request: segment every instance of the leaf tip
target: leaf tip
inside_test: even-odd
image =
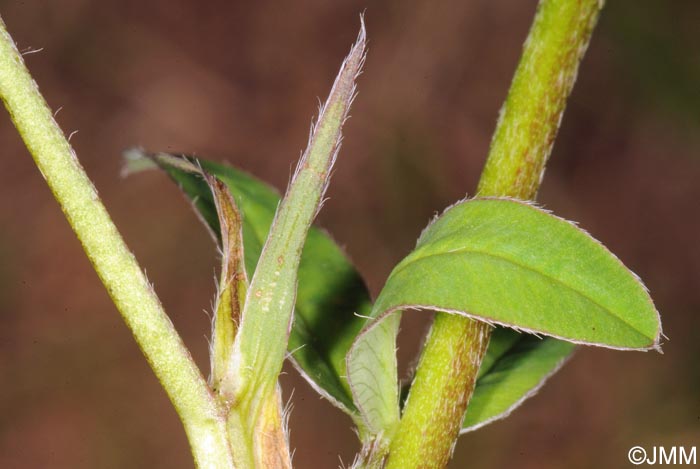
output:
[[[363,49],[366,44],[366,29],[365,18],[365,14],[364,12],[360,14],[360,29],[356,43],[357,44],[361,43],[363,47]]]
[[[664,353],[662,347],[663,346],[662,339],[666,341],[671,340],[662,332],[662,325],[659,319],[659,328],[658,333],[652,345],[649,349],[663,355]],[[658,315],[658,310],[657,313]]]
[[[122,152],[123,164],[120,174],[121,177],[127,177],[132,174],[156,168],[156,164],[142,148],[136,147],[126,149]]]
[[[356,40],[351,48],[350,52],[344,61],[338,74],[331,97],[336,88],[345,96],[348,103],[348,108],[355,95],[355,83],[357,78],[361,73],[366,56],[366,46],[367,42],[366,27],[363,13],[360,17],[360,29]]]

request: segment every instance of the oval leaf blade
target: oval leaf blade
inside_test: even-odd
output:
[[[450,312],[524,331],[556,337],[570,342],[633,350],[657,349],[661,330],[658,314],[642,282],[601,244],[571,223],[524,202],[508,199],[485,198],[465,201],[454,205],[424,231],[414,251],[395,267],[378,298],[365,328],[351,349],[348,358],[348,375],[355,398],[369,428],[375,431],[391,432],[397,420],[398,398],[396,394],[395,369],[385,371],[387,363],[395,363],[395,327],[376,327],[391,313],[408,309],[425,309]],[[355,389],[355,383],[361,383],[362,389]],[[361,353],[371,348],[372,354]]]
[[[571,223],[526,203],[508,199],[474,199],[453,206],[423,233],[415,250],[394,268],[375,306],[375,310],[385,311],[402,307],[417,307],[460,312],[479,319],[513,328],[556,337],[573,342],[622,349],[648,349],[657,347],[660,333],[659,316],[641,281],[601,244]]]

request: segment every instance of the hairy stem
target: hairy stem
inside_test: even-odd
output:
[[[233,468],[231,452],[227,439],[225,420],[204,379],[166,314],[136,260],[125,244],[61,130],[56,123],[50,110],[25,66],[22,58],[0,18],[0,95],[15,125],[73,229],[77,235],[88,257],[172,402],[185,427],[197,466],[201,468]]]
[[[603,4],[603,0],[541,0],[508,95],[502,109],[478,190],[479,196],[507,196],[530,200],[535,197],[559,126],[566,102],[574,83],[578,69]],[[448,462],[476,381],[476,377],[490,338],[491,327],[485,323],[443,313],[437,314],[423,352],[398,430],[391,444],[387,468],[444,467]]]
[[[470,397],[483,355],[487,347],[490,335],[490,326],[478,321],[465,321],[463,317],[442,313],[440,320],[435,320],[418,366],[419,374],[413,382],[405,411],[397,433],[392,442],[390,456],[387,467],[403,468],[418,467],[443,467],[447,464],[460,429],[467,403]],[[449,340],[435,340],[434,337],[448,337]]]

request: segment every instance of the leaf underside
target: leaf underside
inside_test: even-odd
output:
[[[462,432],[473,431],[496,420],[505,418],[526,399],[534,395],[544,383],[548,377],[555,373],[564,363],[575,347],[573,343],[561,341],[550,337],[540,339],[530,334],[522,334],[507,328],[496,328],[493,332],[487,353],[481,367],[480,372],[463,424]]]
[[[294,320],[288,347],[293,362],[315,389],[344,411],[356,416],[356,411],[347,382],[340,377],[345,376],[345,356],[350,345],[363,325],[363,321],[359,316],[368,314],[371,308],[369,293],[362,279],[338,246],[323,230],[313,227],[310,231],[302,254]],[[251,176],[237,169],[205,160],[164,154],[148,155],[132,149],[128,155],[131,165],[144,166],[143,158],[149,158],[179,185],[217,241],[221,245],[219,222],[211,192],[205,181],[197,172],[200,168],[208,174],[215,176],[226,184],[234,198],[242,216],[245,265],[249,276],[253,274],[280,199],[277,191]]]
[[[335,160],[340,150],[343,124],[347,121],[356,90],[356,80],[361,72],[365,56],[366,34],[362,21],[358,37],[340,68],[327,99],[320,109],[318,118],[312,126],[307,147],[298,163],[285,194],[276,211],[262,250],[252,276],[238,333],[234,342],[231,371],[237,382],[237,398],[247,405],[258,407],[259,395],[275,388],[287,354],[291,329],[298,333],[301,327],[293,327],[297,288],[300,282],[301,258],[310,228],[321,206]],[[320,267],[335,268],[339,265],[325,265],[330,259],[323,250],[336,247],[331,243],[325,247],[320,239],[313,250],[312,260]],[[328,340],[333,324],[327,322],[321,336],[314,336],[314,340]],[[328,291],[315,289],[316,301],[328,299]],[[338,286],[334,282],[325,282],[332,296]],[[317,318],[306,316],[300,310],[300,316],[306,319],[307,326]],[[304,280],[305,285],[320,279],[318,277]],[[330,275],[342,276],[343,272],[330,272]],[[329,314],[318,316],[325,321]],[[301,351],[309,345],[307,341]],[[336,256],[343,262],[342,256]]]
[[[658,314],[643,284],[616,257],[590,236],[570,223],[524,202],[496,198],[468,200],[454,205],[424,231],[414,251],[395,267],[378,298],[364,328],[348,354],[348,376],[356,403],[371,431],[390,433],[398,422],[399,408],[396,381],[395,343],[399,314],[391,314],[409,309],[432,310],[458,314],[523,331],[555,337],[571,342],[623,349],[644,350],[658,347],[660,324]],[[496,360],[501,343],[494,341],[491,356],[486,358],[486,371],[477,384],[474,408],[467,415],[468,428],[491,420],[500,412],[505,412],[557,368],[570,349],[553,340],[524,337],[505,346],[509,353]]]
[[[377,322],[365,319],[371,315],[377,316],[382,313],[371,305],[368,291],[360,276],[339,248],[322,229],[311,228],[301,259],[295,317],[288,347],[293,363],[316,390],[356,419],[360,419],[347,379],[346,356],[365,326],[364,338],[374,337],[366,349],[356,346],[369,344],[359,339],[348,361],[355,360],[371,379],[355,383],[357,402],[366,404],[379,399],[385,401],[374,414],[367,415],[367,409],[363,409],[363,421],[372,432],[398,418],[398,405],[392,396],[397,394],[396,380],[392,370],[395,365],[394,344],[399,315],[391,315],[390,320]],[[551,338],[541,339],[496,325],[480,373],[462,431],[469,431],[506,416],[539,388],[545,380],[560,367],[573,348],[572,344]],[[147,165],[143,159],[151,159],[175,181],[192,202],[197,212],[220,244],[219,222],[211,192],[203,179],[192,170],[193,166],[219,178],[228,186],[242,214],[246,270],[250,275],[254,270],[280,198],[278,193],[268,185],[237,169],[205,160],[164,154],[150,155],[132,149],[130,166],[138,170]],[[422,236],[417,249],[436,241],[447,242],[450,234],[458,236],[458,230],[453,222],[437,221]],[[509,231],[508,224],[499,230],[492,220],[504,217],[497,208],[492,216],[485,215],[483,230],[473,236],[484,236],[489,222],[493,231]],[[507,201],[537,212],[544,213],[520,202]],[[570,224],[549,215],[544,215],[577,231]],[[472,226],[464,214],[459,217],[459,223]],[[422,291],[421,282],[410,287]],[[468,281],[467,277],[459,277],[460,285]],[[367,326],[379,325],[383,333]],[[395,282],[393,272],[386,284]],[[384,395],[373,394],[382,389],[387,390]],[[555,233],[549,233],[547,240],[555,239]],[[394,270],[406,264],[413,253]],[[584,235],[600,249],[607,252],[593,240]],[[384,290],[378,301],[385,302]],[[385,381],[384,386],[377,384],[383,377]],[[429,235],[437,230],[442,236]],[[448,274],[441,266],[438,271]]]

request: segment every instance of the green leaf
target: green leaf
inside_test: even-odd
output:
[[[312,227],[309,232],[300,263],[295,316],[288,347],[292,361],[313,387],[337,406],[352,415],[357,413],[345,378],[345,354],[365,321],[360,317],[369,314],[371,304],[368,291],[360,276],[338,246],[324,230]],[[250,276],[254,271],[280,199],[279,194],[270,186],[244,172],[234,168],[202,159],[164,154],[147,154],[139,150],[131,150],[126,154],[129,172],[159,167],[178,184],[189,199],[205,224],[221,246],[220,227],[214,200],[208,186],[199,174],[199,168],[208,174],[215,176],[226,184],[234,198],[242,216],[245,264]]]
[[[462,432],[463,433],[478,429],[494,421],[506,418],[529,398],[535,395],[548,379],[562,367],[575,347],[570,343],[551,338],[540,339],[532,335],[520,333],[511,329],[497,326],[492,329],[489,345],[480,367],[474,391],[470,401]],[[404,384],[401,390],[401,407],[403,407],[411,387],[411,382]]]
[[[365,55],[365,31],[363,23],[358,38],[342,65],[326,102],[321,108],[317,122],[312,128],[308,144],[276,213],[251,280],[238,333],[234,343],[230,381],[242,406],[253,405],[252,415],[257,416],[260,396],[271,392],[276,384],[286,354],[296,301],[298,274],[302,252],[309,229],[321,205],[323,195],[328,185],[331,171],[342,140],[342,130],[355,94],[355,81],[361,70]]]
[[[371,431],[391,434],[398,421],[398,396],[396,382],[395,339],[398,321],[391,313],[409,309],[425,309],[455,313],[519,330],[555,337],[572,342],[622,349],[644,350],[657,347],[661,330],[658,314],[643,284],[616,257],[590,236],[570,223],[524,202],[507,199],[471,199],[454,205],[424,231],[414,251],[394,268],[374,306],[367,324],[348,354],[348,376],[356,403]]]
[[[308,146],[301,159],[282,202],[263,185],[229,169],[217,175],[216,165],[200,162],[204,171],[213,173],[229,185],[243,214],[243,231],[247,271],[253,272],[238,332],[233,347],[229,379],[237,405],[258,407],[258,397],[273,389],[289,345],[313,387],[351,413],[354,409],[348,388],[340,377],[344,375],[344,355],[354,336],[343,338],[348,329],[358,332],[360,322],[355,319],[354,313],[369,311],[369,301],[365,286],[339,250],[327,237],[310,230],[312,221],[319,209],[341,141],[341,130],[355,94],[355,82],[364,61],[365,45],[365,29],[363,23],[357,40],[343,64],[316,123],[312,128]],[[215,212],[208,200],[199,198],[203,194],[201,184],[187,175],[192,163],[162,154],[151,157],[180,182],[209,226],[213,228],[216,224]],[[307,234],[313,245],[309,251],[306,241]],[[137,161],[142,154],[131,152]],[[244,187],[251,189],[249,200]],[[351,306],[352,310],[334,310]],[[339,353],[336,347],[345,347]],[[299,315],[295,320],[294,309]],[[250,415],[258,415],[254,409]],[[297,293],[298,280],[301,284]]]
[[[574,348],[574,344],[547,337],[543,339],[527,334],[521,334],[505,328],[495,328],[492,334],[491,341],[482,365],[463,425],[462,432],[473,431],[494,421],[508,417],[512,411],[537,392],[549,377],[561,367]]]

